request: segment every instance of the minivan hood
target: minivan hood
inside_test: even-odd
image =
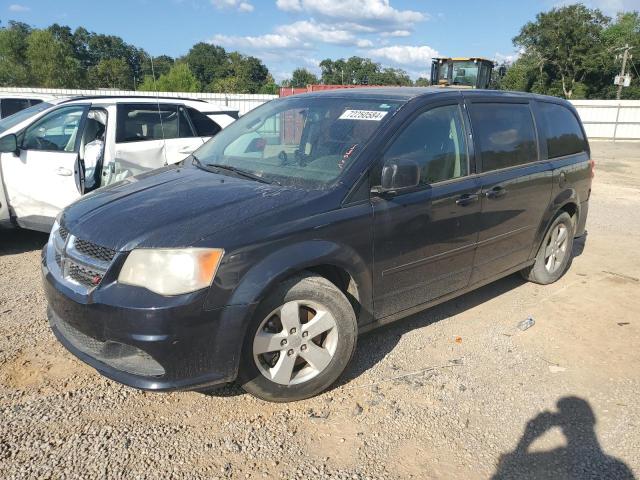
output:
[[[76,237],[116,250],[130,250],[137,247],[161,247],[174,248],[191,246],[204,238],[231,226],[267,212],[271,213],[281,207],[307,201],[318,194],[303,190],[260,183],[252,180],[217,174],[196,168],[167,167],[156,171],[130,178],[90,194],[70,206],[64,211],[63,224]]]

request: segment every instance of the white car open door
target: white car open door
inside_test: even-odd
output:
[[[32,229],[47,231],[60,211],[81,196],[83,179],[78,156],[80,134],[90,105],[63,106],[45,115],[24,130],[18,137],[18,153],[3,153],[0,158],[8,203],[20,226]]]

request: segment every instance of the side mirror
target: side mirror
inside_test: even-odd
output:
[[[400,191],[413,189],[419,185],[420,179],[420,167],[416,162],[408,160],[392,160],[385,164],[382,170],[381,186],[377,189],[377,193],[396,193]]]
[[[15,134],[8,134],[0,139],[0,153],[14,153],[18,155],[19,151],[17,143],[17,138]]]

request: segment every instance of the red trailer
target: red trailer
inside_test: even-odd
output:
[[[316,84],[314,85],[307,85],[307,87],[280,87],[279,96],[282,97],[305,93],[309,93],[317,91],[340,89],[363,88],[369,88],[378,86],[376,85],[328,85]]]

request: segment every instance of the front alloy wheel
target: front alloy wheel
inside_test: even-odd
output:
[[[335,353],[338,342],[338,331],[332,314],[321,306],[312,302],[298,301],[290,301],[270,313],[262,322],[256,332],[253,343],[254,360],[259,370],[267,379],[282,385],[293,385],[305,382],[317,376],[329,365]]]
[[[266,400],[280,402],[299,400],[316,395],[330,386],[346,368],[355,350],[357,325],[353,307],[344,294],[333,283],[320,276],[306,273],[287,280],[281,284],[258,305],[254,316],[255,322],[250,326],[245,339],[238,378],[244,390],[255,396]]]

